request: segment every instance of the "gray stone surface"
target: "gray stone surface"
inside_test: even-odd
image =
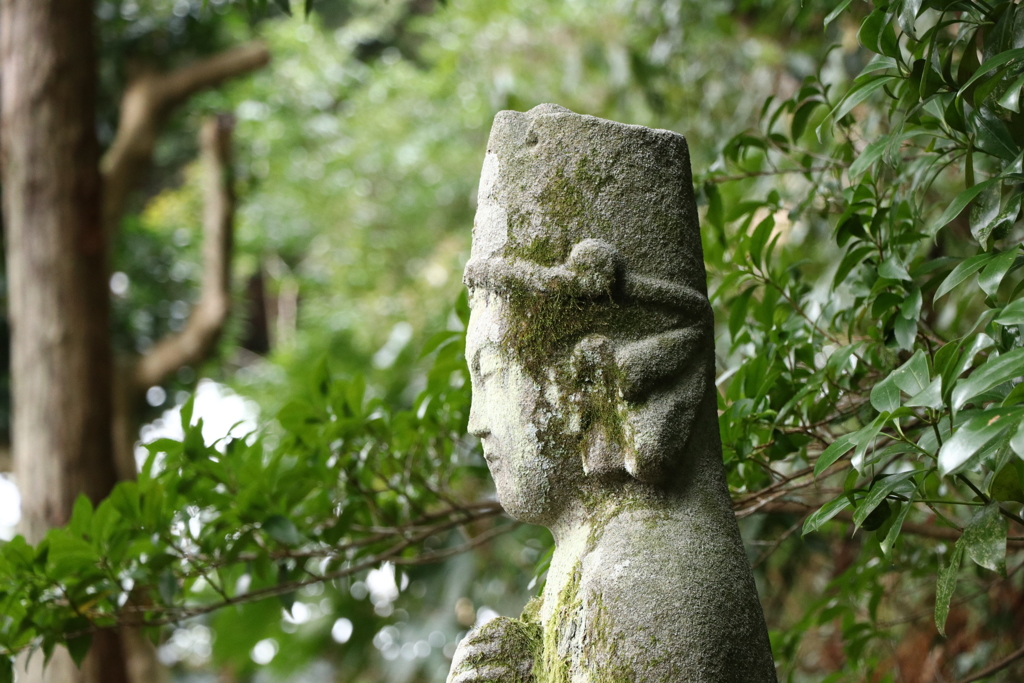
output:
[[[542,105],[526,113],[504,111],[496,116],[483,168],[471,255],[465,274],[472,310],[466,342],[474,393],[469,430],[479,437],[502,504],[514,518],[550,527],[557,543],[543,593],[518,619],[500,618],[470,633],[455,653],[449,683],[492,681],[551,683],[651,682],[758,683],[776,681],[763,615],[731,507],[722,467],[714,383],[713,327],[685,139],[677,134],[575,114],[557,105]]]

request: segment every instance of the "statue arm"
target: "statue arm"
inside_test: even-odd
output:
[[[454,655],[447,683],[480,683],[489,682],[514,683],[535,683],[533,672],[534,662],[541,643],[540,629],[537,625],[517,619],[499,617],[470,631],[459,644]]]

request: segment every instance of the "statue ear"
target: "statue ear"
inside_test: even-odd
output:
[[[620,373],[616,363],[613,343],[606,336],[592,335],[583,339],[576,345],[571,358],[571,367],[573,404],[578,415],[572,418],[579,427],[582,443],[583,469],[588,476],[626,472],[626,452],[632,439],[628,432],[630,425],[627,419],[625,405],[620,386]]]

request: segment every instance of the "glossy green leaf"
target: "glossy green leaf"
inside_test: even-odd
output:
[[[803,525],[802,532],[803,536],[817,530],[822,525],[833,518],[840,512],[850,506],[850,499],[844,494],[826,504],[807,518]]]
[[[1009,445],[1015,454],[1016,453],[1020,458],[1024,459],[1024,423],[1019,426],[1009,441]]]
[[[856,443],[856,433],[848,433],[840,436],[823,451],[816,462],[813,475],[818,476],[853,448]]]
[[[945,626],[948,616],[951,599],[954,593],[964,549],[962,537],[955,545],[948,566],[939,569],[936,588],[935,615],[935,624],[940,634],[945,636]]]
[[[907,481],[917,473],[913,471],[909,471],[878,479],[865,498],[859,503],[853,516],[854,528],[859,528],[865,521],[874,509],[891,494],[903,485],[913,489],[913,483]]]
[[[919,394],[927,388],[931,381],[927,358],[923,350],[919,349],[910,359],[892,373],[892,377],[899,389],[911,396]]]
[[[872,51],[889,57],[896,58],[900,57],[900,52],[895,32],[890,22],[889,15],[881,9],[876,9],[864,19],[858,33],[858,38],[863,46]]]
[[[1014,60],[1024,57],[1024,48],[1018,48],[1005,51],[998,54],[985,61],[961,87],[957,94],[957,98],[961,98],[970,86],[989,73],[1007,63]]]
[[[880,542],[880,546],[883,553],[887,558],[890,555],[901,530],[903,524],[907,515],[913,506],[909,504],[902,504],[899,509],[886,532],[884,537]]]
[[[977,564],[990,570],[1005,574],[1005,567],[1007,524],[1000,511],[999,505],[995,503],[990,503],[979,510],[970,523],[964,530],[962,539],[968,556]]]
[[[938,453],[938,466],[940,475],[944,476],[955,473],[962,469],[979,450],[1000,436],[1013,426],[1017,425],[1024,409],[998,409],[978,412],[959,426],[951,437],[944,442]]]
[[[995,319],[996,323],[1002,325],[1020,325],[1024,324],[1024,299],[1018,299],[1011,302],[1006,306],[1002,310]]]
[[[972,118],[976,133],[975,143],[977,147],[988,154],[1010,161],[1014,160],[1020,153],[1020,148],[1014,140],[1005,123],[1001,120],[987,107],[981,107]]]
[[[893,373],[874,385],[870,393],[870,401],[872,406],[879,412],[891,412],[897,409],[900,405],[900,392],[895,377]]]
[[[974,370],[970,376],[965,379],[959,381],[953,390],[951,397],[954,409],[958,410],[972,398],[998,385],[1011,380],[1024,374],[1024,348],[1018,348],[998,356],[991,357],[982,365]]]
[[[889,279],[910,281],[911,278],[909,273],[904,265],[897,256],[891,256],[880,264],[879,269],[879,275]]]
[[[932,300],[937,300],[961,284],[971,276],[986,266],[996,255],[986,252],[971,257],[958,264],[939,286]],[[966,200],[949,220],[955,217],[959,212],[977,193],[977,191]],[[981,187],[976,184],[971,190]]]
[[[1020,252],[1019,248],[1013,248],[1000,253],[993,257],[982,270],[978,280],[980,288],[990,297],[995,297],[999,287],[1003,279],[1013,264],[1017,256]]]
[[[894,332],[899,348],[903,350],[909,350],[913,348],[915,343],[917,332],[917,319],[909,320],[902,316],[897,316],[893,322]]]
[[[935,409],[942,408],[942,376],[936,376],[924,390],[904,401],[904,405],[910,407],[925,407]]]
[[[1006,90],[1002,96],[998,100],[998,104],[1005,109],[1015,112],[1020,113],[1020,99],[1021,93],[1024,88],[1024,73],[1022,73]]]
[[[852,0],[842,0],[825,18],[823,22],[823,26],[826,27],[836,19],[841,13],[847,9],[852,2]]]

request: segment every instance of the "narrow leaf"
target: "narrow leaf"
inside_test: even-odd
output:
[[[822,452],[815,465],[814,474],[817,477],[829,467],[854,447],[856,433],[849,433],[839,437]]]
[[[984,268],[979,276],[979,285],[988,297],[995,297],[1001,283],[1006,274],[1012,266],[1019,252],[1019,248],[1013,248],[997,254]]]
[[[940,634],[945,636],[945,626],[949,611],[950,601],[955,589],[963,553],[962,538],[956,543],[948,566],[939,569],[936,590],[935,619],[936,626]]]
[[[976,196],[989,187],[1002,180],[999,177],[990,179],[967,188],[958,194],[942,214],[936,222],[932,232],[935,233],[956,218],[963,210]],[[946,283],[944,281],[940,289],[943,294],[949,289],[943,289]],[[942,295],[937,292],[936,298]]]
[[[933,301],[936,301],[944,295],[958,286],[966,280],[972,275],[986,266],[989,261],[996,255],[992,253],[985,252],[976,255],[965,260],[958,264],[948,276],[943,281],[936,290]]]
[[[804,535],[815,531],[826,522],[830,520],[851,504],[848,496],[844,494],[826,504],[807,518],[803,524],[802,533]]]
[[[998,385],[1024,374],[1024,348],[1018,348],[996,357],[991,357],[968,377],[962,381],[958,382],[951,395],[953,407],[957,411],[972,398]]]
[[[910,503],[902,505],[880,545],[883,554],[888,558],[898,537],[903,523],[912,506]]]
[[[876,481],[868,495],[860,502],[853,516],[855,528],[859,528],[874,509],[899,486],[906,483],[908,479],[915,475],[914,471],[904,472]]]
[[[1018,299],[1009,303],[1000,313],[995,319],[995,323],[1006,326],[1024,324],[1024,299]]]

